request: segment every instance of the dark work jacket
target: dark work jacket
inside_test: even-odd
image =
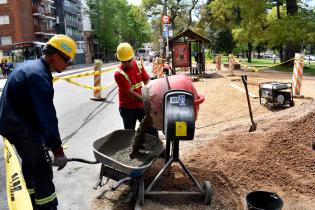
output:
[[[2,93],[0,101],[0,134],[6,137],[11,143],[16,144],[22,141],[34,141],[44,143],[51,148],[55,148],[60,147],[61,142],[55,108],[53,103],[54,91],[52,81],[52,75],[48,64],[42,59],[23,62],[17,66],[8,78]]]

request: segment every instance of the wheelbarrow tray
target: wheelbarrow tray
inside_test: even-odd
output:
[[[130,159],[129,155],[131,150],[131,140],[135,133],[135,130],[124,129],[126,130],[117,130],[97,140],[93,144],[93,149],[94,155],[97,161],[110,168],[126,175],[126,176],[133,177],[141,176],[154,162],[162,153],[164,149],[163,143],[156,137],[145,133],[145,140],[144,145],[149,145],[152,150],[141,153],[134,159]]]

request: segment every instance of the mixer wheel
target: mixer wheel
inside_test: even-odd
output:
[[[207,205],[211,205],[212,195],[212,189],[211,185],[209,181],[205,181],[202,186],[203,189],[205,194],[204,193],[205,197],[205,204]]]

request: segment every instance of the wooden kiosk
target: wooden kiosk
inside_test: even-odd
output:
[[[172,66],[175,73],[177,67],[190,67],[190,74],[195,75],[205,74],[205,45],[211,42],[210,40],[198,34],[190,29],[186,29],[169,39],[169,43],[170,49],[172,53]],[[192,54],[191,49],[191,43],[196,41],[197,45],[197,51]],[[193,68],[191,64],[191,55],[194,55],[195,59],[197,60],[196,67]]]

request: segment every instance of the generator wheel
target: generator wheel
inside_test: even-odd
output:
[[[144,181],[141,180],[139,183],[138,194],[138,202],[140,206],[143,206],[144,204]]]
[[[211,185],[209,181],[205,181],[202,186],[203,189],[205,193],[204,196],[205,194],[205,204],[207,205],[211,205],[212,197],[212,189]]]
[[[292,100],[291,102],[290,100],[289,106],[291,107],[295,106],[295,102]]]

